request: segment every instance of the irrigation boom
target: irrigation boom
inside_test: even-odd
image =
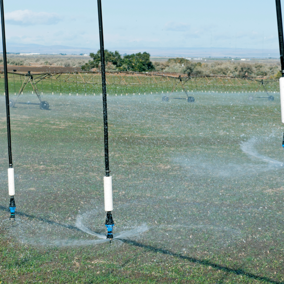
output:
[[[11,215],[11,218],[15,218],[15,211],[16,209],[15,198],[14,171],[12,157],[11,131],[10,122],[10,116],[9,95],[8,79],[7,68],[7,60],[6,43],[5,28],[4,9],[4,5],[3,0],[0,1],[1,7],[1,16],[2,36],[3,54],[4,76],[5,89],[6,109],[7,130],[8,150],[9,163],[8,174],[8,190],[10,198],[10,202],[9,207]]]

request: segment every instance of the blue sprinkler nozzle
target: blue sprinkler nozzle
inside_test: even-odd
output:
[[[15,217],[16,206],[14,197],[12,197],[11,196],[10,201],[9,207],[11,215],[10,218],[14,219]]]
[[[113,228],[114,225],[105,225],[107,229],[107,237],[108,239],[112,239],[113,237],[113,232],[112,234]]]
[[[283,133],[282,146],[284,149],[284,133]]]
[[[111,212],[107,212],[107,215],[105,225],[107,229],[107,239],[111,239],[109,240],[113,239],[113,235],[112,230],[113,232],[114,222],[112,217],[112,213]]]

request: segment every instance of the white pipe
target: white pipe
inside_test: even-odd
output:
[[[281,111],[281,120],[283,124],[284,122],[284,77],[282,77],[279,79],[280,87],[280,95]]]
[[[15,194],[15,190],[14,175],[14,170],[13,168],[9,168],[8,171],[8,186],[9,196],[14,196]]]
[[[107,177],[105,175],[104,180],[104,199],[105,211],[108,212],[113,211],[113,201],[112,184],[112,178],[111,176]]]

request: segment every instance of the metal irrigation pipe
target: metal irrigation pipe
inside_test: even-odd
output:
[[[10,218],[15,218],[16,205],[15,200],[15,190],[14,175],[14,171],[12,159],[12,151],[11,138],[10,115],[10,107],[9,94],[8,79],[7,60],[6,43],[5,26],[4,9],[4,5],[3,0],[0,1],[1,7],[1,17],[2,35],[3,55],[4,75],[5,89],[6,107],[7,129],[8,152],[9,161],[8,176],[8,190],[10,198],[9,208],[11,213]]]
[[[109,162],[108,136],[108,131],[107,108],[107,93],[106,88],[105,65],[104,42],[103,32],[102,9],[101,4],[101,0],[97,0],[98,6],[99,33],[100,37],[100,42],[101,64],[102,90],[103,104],[104,131],[104,137],[105,159],[105,169],[106,175],[104,178],[104,192],[105,210],[107,213],[105,224],[107,231],[107,239],[113,240],[113,229],[114,223],[112,215],[113,207],[112,179],[110,175]]]
[[[52,76],[50,76],[50,80],[52,92],[53,94],[53,87]]]
[[[98,0],[98,12],[99,22],[100,42],[101,66],[102,87],[103,107],[104,130],[104,140],[105,160],[105,168],[106,176],[110,175],[109,163],[109,159],[108,138],[108,127],[107,106],[107,94],[106,85],[105,66],[105,62],[104,45],[103,26],[102,13],[101,0]]]
[[[14,85],[14,92],[16,95],[16,90],[15,79],[15,75],[13,75],[13,77],[14,81],[13,79]]]
[[[283,24],[282,19],[281,6],[281,2],[280,0],[276,0],[276,9],[277,17],[278,31],[279,45],[280,55],[281,69],[282,77],[284,77],[284,49],[283,32]]]
[[[10,119],[9,95],[8,78],[7,63],[6,40],[5,31],[4,7],[4,5],[3,0],[1,0],[1,17],[2,35],[3,55],[4,75],[5,90],[6,106],[7,127],[7,131],[8,149],[9,164],[9,168],[13,168],[12,155],[11,134]]]

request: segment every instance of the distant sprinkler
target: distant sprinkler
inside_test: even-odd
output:
[[[10,198],[10,202],[9,207],[11,215],[10,217],[14,219],[15,217],[15,211],[16,209],[15,198],[14,171],[12,159],[12,149],[11,138],[10,117],[9,94],[8,82],[7,61],[6,43],[5,28],[4,9],[4,5],[3,0],[0,0],[1,8],[1,18],[2,34],[3,56],[4,75],[5,93],[6,111],[7,129],[8,151],[9,164],[8,173],[8,190]]]

